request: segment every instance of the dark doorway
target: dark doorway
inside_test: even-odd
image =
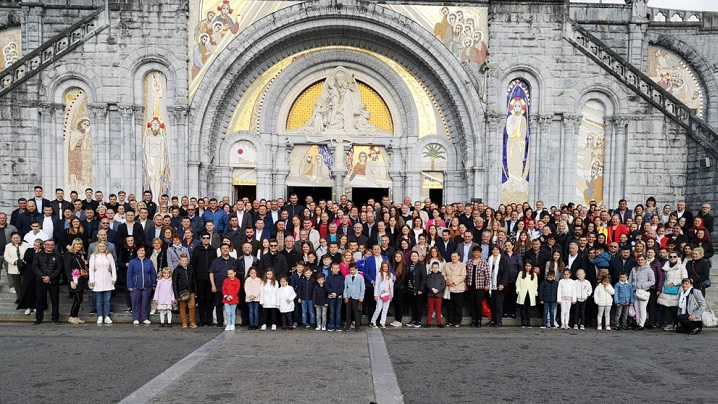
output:
[[[382,197],[389,195],[388,188],[352,188],[352,197],[351,199],[355,205],[360,206],[366,203],[370,198],[377,202],[381,202]]]
[[[443,204],[443,189],[430,189],[429,192],[429,196],[430,200],[440,206]]]
[[[306,196],[311,195],[315,203],[322,199],[328,200],[332,200],[332,187],[308,187],[288,186],[287,191],[286,200],[288,200],[289,194],[296,193],[298,197],[299,204],[304,205],[305,203]]]
[[[234,201],[247,197],[251,201],[255,200],[257,194],[255,185],[234,185]]]

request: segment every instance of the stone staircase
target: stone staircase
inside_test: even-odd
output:
[[[657,84],[637,68],[617,54],[605,44],[582,27],[575,21],[566,17],[564,28],[564,39],[618,80],[626,87],[630,89],[646,101],[658,109],[666,116],[688,131],[689,136],[714,157],[718,159],[718,133],[706,122],[697,116],[695,112]]]
[[[25,56],[0,73],[0,97],[4,96],[38,73],[87,41],[109,26],[109,10],[105,7],[101,7],[66,29]]]

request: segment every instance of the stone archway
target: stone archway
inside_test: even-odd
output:
[[[462,169],[470,179],[461,196],[465,198],[468,189],[473,189],[473,175],[475,161],[482,165],[484,137],[482,132],[483,112],[476,108],[480,100],[467,74],[449,50],[430,33],[408,18],[379,5],[347,0],[340,5],[335,2],[319,1],[306,2],[283,9],[252,25],[238,38],[228,45],[213,63],[199,86],[191,106],[191,133],[197,134],[190,150],[190,167],[198,166],[195,176],[208,181],[197,181],[197,193],[205,193],[214,186],[215,168],[212,163],[217,142],[225,136],[234,107],[250,85],[271,65],[299,51],[325,46],[350,46],[369,49],[391,58],[411,71],[431,92],[442,109],[447,112],[448,127],[460,144]],[[274,147],[280,146],[281,140],[275,139]]]

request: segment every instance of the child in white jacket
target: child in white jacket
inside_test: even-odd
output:
[[[561,329],[569,329],[569,322],[571,310],[571,305],[576,302],[576,294],[574,282],[571,278],[571,271],[567,268],[563,273],[563,278],[559,283],[557,290],[557,300],[560,305],[561,311]]]
[[[276,331],[277,313],[279,306],[278,295],[279,285],[274,276],[273,270],[269,269],[265,273],[262,283],[262,288],[260,298],[260,304],[263,308],[262,313],[262,323],[261,330],[263,331],[267,329],[267,325],[271,323],[271,329]]]
[[[585,280],[585,273],[584,269],[578,269],[576,273],[577,279],[574,281],[576,302],[572,307],[572,321],[574,325],[573,330],[579,329],[584,330],[586,321],[585,317],[586,301],[589,296],[591,296],[593,290],[589,281]]]
[[[611,284],[611,278],[607,274],[596,287],[594,291],[594,300],[598,307],[597,324],[597,330],[602,330],[602,316],[603,318],[604,330],[611,330],[610,321],[610,314],[613,301],[613,296],[615,292],[613,287]]]
[[[280,287],[277,294],[279,304],[279,308],[281,316],[282,328],[284,330],[293,330],[293,314],[295,307],[294,299],[297,297],[296,293],[293,287],[289,286],[286,276],[280,279]]]

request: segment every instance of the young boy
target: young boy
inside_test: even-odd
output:
[[[289,285],[292,286],[295,291],[295,295],[298,290],[300,280],[303,274],[305,267],[303,263],[297,262],[294,268],[294,270],[289,280]],[[293,313],[293,322],[292,327],[297,328],[298,323],[301,318],[301,306],[295,298],[295,307]]]
[[[349,268],[350,273],[345,277],[344,297],[344,301],[346,305],[346,318],[345,331],[349,332],[352,318],[355,320],[356,330],[358,333],[360,330],[360,326],[361,318],[359,310],[359,304],[362,303],[365,293],[365,282],[363,276],[359,275],[356,264],[351,264]]]
[[[632,285],[628,283],[628,277],[625,272],[621,272],[619,276],[619,282],[615,285],[614,302],[616,306],[614,321],[616,330],[627,330],[627,319],[629,308],[634,302],[634,294]]]
[[[331,272],[332,258],[329,254],[326,254],[322,256],[322,265],[317,274],[323,274],[325,278],[329,276]]]
[[[431,273],[428,275],[426,284],[428,293],[427,292],[428,300],[427,326],[431,326],[432,320],[432,314],[436,312],[436,321],[439,328],[443,327],[442,320],[442,301],[445,288],[445,278],[439,271],[439,263],[434,261],[431,265]]]
[[[344,290],[344,278],[341,274],[339,264],[333,263],[331,266],[331,274],[326,278],[325,289],[328,295],[328,331],[334,331],[341,332],[341,314],[342,298]]]
[[[300,278],[297,290],[298,299],[297,302],[301,304],[302,316],[302,322],[307,330],[315,325],[315,315],[313,301],[313,297],[316,286],[316,281],[312,275],[312,270],[309,268],[304,268],[304,276]]]
[[[321,272],[317,274],[316,280],[317,284],[314,289],[313,299],[314,306],[316,313],[316,331],[326,331],[328,305],[328,295],[325,286],[325,275]]]
[[[558,293],[558,283],[555,279],[555,275],[553,271],[549,271],[546,275],[546,279],[543,280],[539,289],[539,295],[540,303],[544,305],[541,329],[545,329],[547,326],[551,328],[555,321],[554,314],[555,311]]]

